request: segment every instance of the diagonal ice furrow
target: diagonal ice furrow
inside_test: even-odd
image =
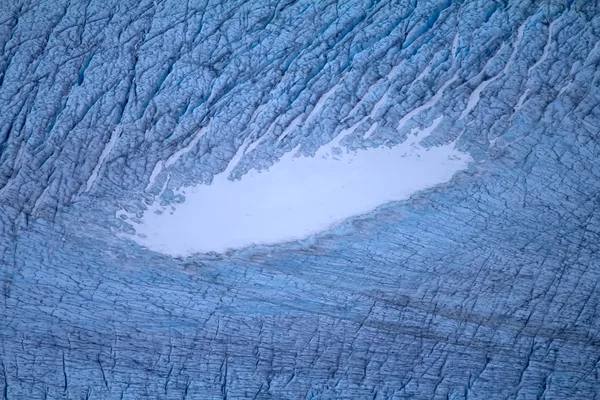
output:
[[[518,29],[517,37],[513,45],[513,49],[509,59],[502,70],[495,76],[479,84],[477,88],[471,93],[467,102],[467,107],[463,111],[458,120],[460,121],[470,113],[477,105],[480,99],[481,93],[491,84],[505,75],[505,74],[510,68],[514,61],[520,44],[521,44],[525,28],[530,19],[528,17]]]
[[[174,164],[184,155],[193,149],[204,135],[208,129],[210,125],[206,125],[208,126],[203,127],[197,132],[195,136],[189,144],[181,149],[177,151],[169,157],[163,163],[163,160],[159,160],[156,164],[152,172],[145,190],[149,190],[154,184],[156,179],[164,167],[165,168],[169,168]]]
[[[381,81],[381,79],[374,84],[369,87],[367,91],[359,100],[354,107],[350,110],[346,116],[342,121],[344,121],[350,118],[358,109],[370,96],[376,89],[376,88]]]
[[[122,133],[123,129],[121,125],[119,125],[112,131],[111,137],[109,141],[105,146],[101,154],[95,167],[87,181],[84,189],[78,193],[77,198],[90,190],[94,183],[97,179],[99,173],[106,159],[113,149]]]
[[[331,154],[332,150],[337,147],[340,147],[340,142],[347,136],[349,136],[355,132],[358,127],[362,125],[368,118],[369,120],[370,115],[368,115],[363,118],[354,124],[350,127],[342,130],[329,142],[318,149],[314,157],[325,157]],[[376,123],[370,127],[374,130],[376,128],[372,128],[378,123]]]
[[[320,147],[316,152],[315,157],[326,157],[330,155],[333,149],[340,146],[340,143],[343,138],[352,134],[364,120],[364,118],[350,127],[345,129],[342,129],[339,134],[334,137],[330,142]]]
[[[149,182],[145,189],[145,191],[146,191],[150,190],[154,183],[156,179],[162,170],[164,165],[164,161],[163,160],[159,160],[155,165],[149,179]]]
[[[574,76],[581,71],[586,68],[592,66],[592,64],[590,64],[590,60],[596,52],[600,51],[600,39],[595,44],[591,51],[590,51],[583,64],[580,68],[576,69],[574,64],[568,76],[565,80],[569,80],[569,83],[563,86],[556,97],[557,98],[561,97],[571,86],[574,82]]]
[[[417,76],[412,83],[418,82],[420,81],[431,72],[435,58],[438,53],[435,53],[431,58],[424,69]],[[453,56],[454,57],[456,50],[455,46],[457,46],[458,40],[458,35],[456,35],[454,40],[453,45],[451,52]]]
[[[419,113],[436,105],[442,97],[446,89],[458,79],[459,76],[458,69],[452,78],[443,85],[442,86],[429,101],[411,111],[402,118],[397,125],[397,129],[402,129],[407,122]],[[454,66],[459,44],[459,35],[458,31],[453,39],[453,43],[451,51],[452,57],[452,66]],[[420,80],[424,77],[425,73],[430,71],[431,67],[431,62],[417,78],[416,81]]]
[[[530,76],[533,71],[547,59],[552,42],[553,37],[552,35],[554,26],[558,20],[558,19],[551,22],[548,27],[548,36],[547,41],[544,47],[542,56],[528,69],[528,71],[527,75]]]
[[[557,20],[553,20],[549,25],[548,30],[548,38],[542,54],[540,58],[529,68],[527,73],[526,82],[528,81],[533,71],[547,59],[552,42],[552,33],[553,27]],[[520,97],[514,109],[513,116],[519,110],[520,110],[528,95],[531,89],[530,87],[527,87],[523,94]]]
[[[250,138],[246,138],[239,147],[236,152],[227,165],[225,170],[219,174],[215,176],[214,180],[221,179],[228,179],[232,172],[239,163],[243,157],[247,152],[247,148],[251,145],[247,142],[249,142]]]
[[[354,124],[352,130],[351,128],[351,133],[366,121],[369,119],[377,121],[377,115],[379,111],[387,102],[389,98],[389,88],[382,96],[374,105],[370,113],[355,124]],[[378,122],[374,122],[370,127],[368,131],[364,133],[363,140],[368,139],[372,134],[378,126]]]
[[[365,140],[369,138],[375,130],[377,128],[378,124],[376,121],[375,123],[370,126],[370,127],[365,133],[363,137],[363,140]]]
[[[277,144],[279,143],[291,132],[300,124],[300,120],[302,119],[302,114],[300,114],[296,117],[292,121],[284,130],[279,136],[276,142]]]
[[[18,169],[20,165],[22,155],[25,150],[26,143],[22,143],[20,147],[14,162],[14,170]],[[6,192],[7,192],[9,187],[13,184],[13,180],[9,177],[6,181],[6,183],[0,189],[0,198],[2,198]]]
[[[376,120],[380,109],[386,104],[389,98],[389,85],[388,88],[374,105],[370,113],[357,122],[351,127],[342,131],[336,143],[333,147],[338,146],[342,138],[351,134],[361,125],[369,119]],[[399,126],[400,129],[408,120],[420,112],[433,106],[438,103],[447,87],[449,87],[458,77],[457,73],[447,82],[446,82],[430,100],[421,106],[412,111],[404,117]],[[375,121],[365,133],[362,140],[368,139],[373,133],[379,124]],[[390,81],[390,77],[395,76],[397,70],[402,63],[398,63],[388,74],[384,79],[386,81]],[[421,80],[431,69],[431,64],[428,65],[417,78],[416,81]],[[453,47],[453,55],[455,51]]]
[[[268,127],[264,132],[264,134],[257,133],[257,139],[249,145],[246,149],[245,154],[252,152],[270,133],[275,126],[278,120],[280,119],[281,115],[278,115],[274,120]],[[261,112],[268,106],[265,104],[261,104],[257,109],[252,115],[250,119],[250,123],[248,125],[250,132],[254,131],[253,127],[257,125],[256,120],[261,114]]]
[[[257,140],[254,141],[248,145],[244,152],[244,154],[247,154],[251,152],[265,139],[268,134],[268,130],[264,135],[259,136]]]
[[[370,119],[374,120],[379,110],[388,99],[388,90],[382,96],[375,104],[373,108],[370,113],[361,119],[350,127],[342,130],[333,140],[326,145],[319,149],[318,154],[325,154],[329,152],[332,148],[339,146],[342,139],[347,136],[351,135],[359,127],[365,122]],[[378,122],[374,122],[370,127],[368,131],[364,133],[363,139],[365,140],[369,138],[377,127]]]
[[[376,88],[381,82],[388,83],[388,86],[380,99],[375,106],[378,110],[381,105],[382,105],[381,101],[385,98],[387,99],[387,94],[390,88],[391,83],[396,75],[399,68],[403,65],[405,60],[403,60],[396,65],[389,71],[387,75],[369,87],[369,88],[365,94],[350,111],[346,116],[345,120],[351,117],[362,104],[366,101]],[[370,113],[373,114],[373,111]],[[379,106],[376,105],[379,104]]]
[[[41,205],[50,188],[50,182],[44,189],[42,193],[40,195],[36,200],[32,209],[31,214],[35,216]]]
[[[362,124],[369,119],[375,120],[377,115],[379,111],[387,101],[389,98],[388,92],[389,90],[389,86],[382,96],[374,105],[372,110],[368,114],[352,125],[352,127],[342,131],[348,133],[343,136],[346,136],[352,133]],[[367,139],[373,133],[377,125],[376,121],[365,134],[363,139]],[[340,141],[341,139],[344,137],[340,137]]]
[[[378,101],[373,105],[373,109],[364,117],[357,123],[359,125],[369,118],[374,118],[377,114],[377,113],[383,106],[387,101],[389,97],[388,93],[389,89],[389,86]]]
[[[454,63],[457,55],[460,37],[458,30],[453,40],[452,49],[451,48],[452,60],[453,65]]]
[[[382,96],[374,105],[372,111],[363,120],[369,117],[373,118],[374,119],[376,118],[379,111],[386,103],[389,98],[388,92],[389,88]]]
[[[495,81],[500,77],[501,73],[479,84],[475,90],[471,94],[467,102],[467,107],[463,111],[460,116],[458,120],[461,120],[473,110],[477,105],[480,99],[481,94],[489,85]]]
[[[317,115],[320,110],[322,110],[326,102],[335,92],[339,87],[341,85],[338,83],[331,88],[325,93],[323,94],[317,102],[314,107],[306,118],[304,122],[306,124],[307,124]]]
[[[389,90],[392,85],[388,85],[388,87],[382,95],[380,99],[375,103],[372,110],[364,117],[351,127],[342,131],[344,135],[339,137],[338,142],[346,136],[351,134],[361,125],[370,118],[376,120],[380,109],[386,104],[389,98]],[[404,63],[401,62],[393,67],[387,75],[383,79],[384,82],[391,82],[391,78],[395,76],[399,67]],[[375,130],[378,124],[376,121],[363,136],[363,141],[369,138]],[[417,81],[423,78],[431,69],[431,64],[428,65],[415,81]],[[370,89],[377,84],[371,87],[367,93],[358,103],[348,115],[352,114],[354,110],[358,107],[372,90]],[[441,89],[442,93],[448,86],[456,80],[456,77],[445,85]],[[441,97],[441,93],[436,98],[437,94],[434,96],[432,105],[438,102]],[[431,102],[428,102],[423,106],[427,106]],[[423,109],[420,107],[417,113]]]
[[[259,136],[259,138],[248,146],[245,151],[245,154],[252,152],[259,144],[263,142],[264,139],[266,139],[276,126],[281,118],[281,114],[274,119],[274,120],[269,126],[266,130],[264,134]]]
[[[264,135],[262,136],[268,136],[275,128],[277,126],[283,115],[281,114],[279,115],[278,115],[268,127],[266,130]]]
[[[435,94],[432,98],[422,105],[414,109],[405,115],[399,122],[397,126],[398,130],[402,129],[406,123],[415,116],[421,112],[430,108],[434,106],[439,102],[443,95],[446,89],[451,85],[457,80],[459,76],[458,71],[456,71],[453,77],[442,85]]]
[[[430,73],[432,66],[433,60],[431,60],[423,70],[419,74],[415,79],[413,83],[420,81],[427,75]]]
[[[168,158],[165,162],[165,168],[169,168],[171,166],[176,162],[184,155],[193,149],[209,128],[209,125],[208,125],[201,128],[193,139],[188,145],[181,149],[176,152]]]
[[[514,106],[513,116],[520,110],[529,93],[531,89],[528,86],[523,93],[518,100],[518,101],[515,107]]]
[[[17,171],[21,168],[23,155],[25,152],[27,145],[27,141],[23,141],[20,145],[19,149],[14,159],[12,171]],[[14,182],[10,176],[6,181],[5,185],[0,188],[0,198],[2,198],[9,188]]]

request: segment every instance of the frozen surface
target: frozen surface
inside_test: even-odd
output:
[[[331,1],[12,0],[0,4],[0,399],[592,399],[600,397],[600,8],[597,1],[469,0]],[[238,236],[233,245],[223,243],[224,222],[242,224],[241,211],[253,210],[254,218],[283,227],[284,218],[251,201],[247,186],[279,192],[283,181],[300,193],[281,204],[296,204],[294,231],[262,230],[278,237]],[[136,235],[145,231],[195,248],[236,250],[188,255],[191,249],[157,249]],[[210,193],[197,201],[220,202],[225,189],[239,193],[230,207],[195,207],[194,191]],[[299,182],[286,178],[291,171],[334,195],[307,193]],[[331,213],[300,213],[311,201],[327,204]],[[176,231],[160,230],[172,216],[184,221]],[[327,230],[323,218],[333,212],[340,223]],[[346,183],[348,169],[360,172],[361,182]],[[211,231],[191,222],[219,219]],[[408,190],[406,178],[425,177]]]
[[[252,170],[239,180],[227,180],[229,169],[216,176],[211,184],[185,188],[185,202],[174,207],[155,204],[146,211],[140,223],[134,225],[136,233],[132,238],[142,245],[157,251],[176,256],[186,256],[200,252],[223,252],[256,244],[270,244],[306,238],[350,217],[368,212],[385,203],[406,199],[416,192],[450,180],[454,173],[466,167],[469,156],[454,149],[454,143],[425,149],[418,144],[440,123],[440,117],[428,128],[410,135],[407,141],[392,148],[382,147],[349,153],[329,144],[330,151],[321,149],[315,157],[294,157],[294,151],[287,153],[267,171],[257,172]]]

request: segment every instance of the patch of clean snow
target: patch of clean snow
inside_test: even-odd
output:
[[[268,170],[261,172],[252,170],[236,182],[226,179],[237,160],[232,160],[227,170],[215,177],[212,184],[185,188],[186,201],[174,209],[162,207],[156,202],[144,214],[140,223],[132,222],[136,232],[132,238],[142,246],[174,256],[186,256],[194,253],[219,252],[246,247],[255,244],[271,244],[302,239],[325,230],[349,217],[366,213],[385,203],[409,198],[413,193],[450,180],[456,172],[465,168],[471,157],[455,149],[453,143],[427,149],[418,144],[437,127],[442,118],[438,118],[430,127],[409,138],[403,143],[392,148],[380,147],[349,153],[340,149],[335,157],[328,152],[319,151],[315,157],[296,157],[294,151],[288,153]],[[333,150],[340,140],[334,140],[322,149]],[[238,153],[243,154],[243,145]]]

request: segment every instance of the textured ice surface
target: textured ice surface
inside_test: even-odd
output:
[[[590,0],[538,1],[441,0],[371,1],[177,1],[173,0],[37,1],[13,0],[0,5],[0,399],[235,399],[239,398],[374,399],[595,399],[600,393],[600,67],[600,5]],[[438,121],[415,154],[433,154],[440,149],[454,149],[463,161],[451,161],[445,178],[432,176],[425,188],[303,240],[179,258],[148,249],[132,239],[156,206],[178,213],[191,203],[191,187],[214,190],[227,175],[231,188],[276,172],[282,160],[315,160],[336,137],[343,152],[370,155],[410,147],[411,133],[431,126]],[[379,179],[389,179],[393,172],[385,169]]]

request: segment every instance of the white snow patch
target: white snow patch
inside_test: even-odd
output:
[[[174,256],[184,256],[196,253],[223,252],[256,244],[272,244],[302,239],[325,230],[349,217],[367,213],[385,203],[409,198],[413,193],[450,180],[456,172],[465,168],[471,159],[469,155],[456,150],[453,143],[425,149],[418,143],[437,127],[442,118],[438,118],[430,127],[410,136],[405,142],[392,148],[380,147],[350,153],[341,149],[335,157],[329,153],[348,132],[343,132],[319,151],[315,157],[295,157],[296,151],[287,153],[267,171],[260,172],[253,170],[235,182],[227,179],[246,147],[242,145],[226,171],[216,176],[212,184],[184,188],[186,199],[184,203],[166,208],[159,206],[157,201],[144,214],[140,222],[132,222],[136,232],[135,236],[123,235],[150,249]]]

